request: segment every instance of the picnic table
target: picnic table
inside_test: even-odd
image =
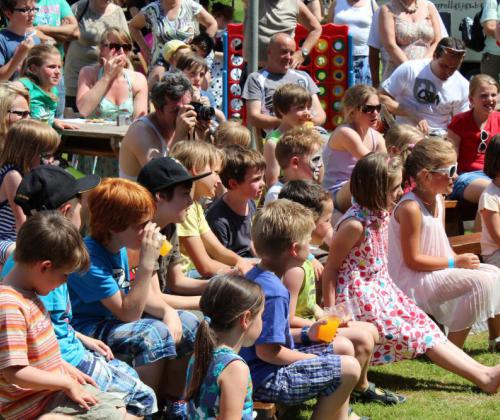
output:
[[[72,130],[66,129],[61,131],[61,140],[60,151],[73,154],[100,157],[108,157],[117,158],[121,142],[128,129],[127,125],[118,126],[113,122],[95,122],[83,119],[77,118],[75,119],[64,119],[65,122],[78,126],[79,130]]]

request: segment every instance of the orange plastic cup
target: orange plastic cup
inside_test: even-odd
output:
[[[338,328],[342,320],[340,316],[332,314],[328,316],[327,323],[319,327],[318,332],[318,338],[324,342],[328,343],[332,342],[336,334]]]
[[[166,256],[171,250],[173,246],[172,245],[169,241],[165,239],[163,242],[159,252],[160,256]]]

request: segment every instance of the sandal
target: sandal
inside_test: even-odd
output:
[[[489,340],[488,351],[491,352],[495,353],[496,352],[500,352],[500,335],[498,338],[492,339]]]
[[[357,416],[359,420],[371,420],[371,417],[364,416],[360,416],[356,414],[351,406],[349,406],[348,409],[348,420],[351,420],[351,416],[353,415]]]
[[[395,393],[375,386],[375,384],[370,381],[368,387],[365,391],[360,391],[354,390],[351,394],[354,401],[367,402],[374,402],[379,403],[385,405],[391,405],[404,403],[406,401],[406,397],[400,394]]]

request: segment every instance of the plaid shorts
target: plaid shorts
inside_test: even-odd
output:
[[[309,346],[301,346],[296,349],[302,352],[318,355],[317,358],[301,360],[280,368],[276,372],[272,374],[253,392],[254,399],[261,401],[277,402],[287,405],[296,405],[313,398],[320,396],[327,396],[333,394],[341,382],[341,361],[340,356],[335,355],[332,345],[320,344]]]
[[[125,363],[117,359],[110,360],[109,363],[102,355],[89,351],[85,351],[84,357],[76,367],[81,371],[93,378],[101,392],[116,392],[124,395],[124,402],[129,413],[139,417],[149,415],[158,411],[155,393],[152,389],[143,383],[135,370]]]
[[[196,316],[187,311],[177,311],[183,326],[183,337],[177,348],[168,328],[161,320],[147,317],[134,322],[124,323],[118,320],[104,320],[96,324],[93,329],[84,331],[84,333],[105,342],[112,350],[116,358],[126,362],[133,367],[149,364],[164,358],[172,359],[190,354],[193,350],[195,337],[199,322]]]

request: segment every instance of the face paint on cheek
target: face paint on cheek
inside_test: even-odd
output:
[[[313,180],[318,181],[320,176],[322,166],[323,166],[322,156],[321,153],[317,153],[310,158],[309,164],[312,174]]]

